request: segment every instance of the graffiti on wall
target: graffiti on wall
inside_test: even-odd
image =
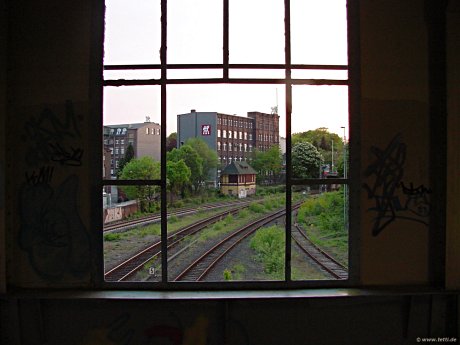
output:
[[[26,122],[25,126],[24,139],[29,145],[28,151],[26,155],[26,161],[28,165],[34,167],[52,162],[56,162],[62,165],[73,166],[78,166],[82,165],[83,149],[77,146],[81,140],[81,135],[78,125],[77,117],[74,111],[73,103],[70,101],[66,101],[65,108],[65,115],[63,120],[50,109],[44,109],[38,117],[32,117]]]
[[[76,200],[79,182],[77,175],[72,175],[54,189],[50,184],[52,176],[48,176],[48,181],[31,182],[23,184],[20,194],[20,213],[21,223],[19,241],[20,247],[27,252],[31,265],[40,276],[48,278],[62,278],[67,272],[76,277],[84,275],[88,270],[90,265],[89,238],[84,225],[78,213],[78,209]]]
[[[367,210],[375,213],[374,224],[372,230],[372,235],[377,236],[389,225],[398,219],[403,219],[418,222],[428,226],[428,217],[430,213],[430,202],[429,195],[431,191],[423,185],[415,186],[413,182],[408,183],[403,181],[404,171],[404,166],[406,159],[406,152],[407,148],[402,139],[402,134],[397,134],[384,150],[374,146],[370,149],[375,159],[373,163],[368,166],[365,172],[366,178],[373,179],[373,183],[371,182],[363,184],[363,188],[367,191],[368,198],[374,201],[375,205]]]
[[[23,135],[25,147],[25,162],[27,167],[19,195],[19,213],[20,217],[19,244],[20,248],[27,252],[31,265],[38,275],[47,279],[60,279],[69,274],[74,277],[82,277],[90,270],[90,243],[89,236],[79,214],[77,202],[79,194],[79,177],[74,169],[82,165],[83,151],[80,147],[82,139],[72,101],[67,101],[63,113],[54,112],[48,108],[43,110],[38,116],[31,116],[25,123]]]

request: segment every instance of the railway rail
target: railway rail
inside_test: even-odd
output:
[[[154,223],[161,221],[161,214],[153,214],[155,215],[146,216],[141,218],[123,221],[111,224],[104,225],[103,232],[106,233],[126,231],[133,228],[141,226],[145,226],[149,224]],[[249,201],[239,201],[235,202],[231,202],[221,203],[215,203],[211,204],[203,205],[199,207],[189,208],[184,208],[174,211],[168,212],[168,218],[172,216],[182,216],[192,214],[201,211],[216,209],[216,208],[229,207],[236,205],[245,205],[249,203]]]
[[[123,281],[128,279],[138,272],[145,264],[154,259],[160,257],[161,253],[161,240],[156,242],[109,270],[105,274],[105,281],[115,282],[116,281]],[[234,215],[241,210],[241,206],[238,207],[218,213],[218,214],[200,221],[194,223],[183,228],[168,236],[167,239],[168,243],[167,248],[170,249],[177,245],[186,237],[192,235],[206,227],[222,219],[226,216],[230,214]]]
[[[309,257],[317,264],[319,265],[322,270],[326,272],[335,279],[339,280],[348,278],[348,269],[343,264],[339,262],[329,254],[325,251],[314,244],[308,237],[305,233],[303,229],[298,226],[298,224],[295,224],[291,232],[291,236],[298,248]]]
[[[188,266],[172,280],[175,281],[201,281],[207,276],[220,260],[236,246],[259,229],[264,226],[280,218],[285,216],[286,212],[284,208],[271,214],[261,219],[254,221],[235,231],[214,245]],[[300,207],[300,203],[293,206],[293,209]]]

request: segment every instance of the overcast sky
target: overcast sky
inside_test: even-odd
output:
[[[346,27],[346,0],[291,0],[292,64],[347,64]],[[106,0],[105,58],[103,64],[160,64],[160,0]],[[285,91],[283,85],[170,85],[167,90],[167,134],[176,131],[176,115],[186,113],[193,109],[245,116],[248,111],[271,112],[271,108],[278,105],[280,120],[280,135],[285,137]],[[168,63],[222,63],[222,0],[168,0]],[[230,63],[284,63],[284,0],[230,0]],[[344,125],[348,130],[348,99],[346,86],[294,86],[293,94],[292,133],[324,127],[342,136]],[[153,122],[160,122],[160,90],[158,86],[129,87],[104,87],[104,124],[143,122],[148,115]],[[159,71],[106,71],[105,79],[159,78]],[[331,79],[347,79],[345,71],[305,71],[293,73],[293,77]],[[176,72],[167,75],[171,78],[197,77],[222,77],[222,71],[211,71]],[[283,71],[237,71],[229,77],[283,77]]]

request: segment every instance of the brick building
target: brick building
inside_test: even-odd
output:
[[[134,157],[150,156],[155,160],[159,161],[161,156],[161,142],[160,138],[161,130],[161,126],[157,123],[147,121],[143,123],[124,124],[108,125],[104,126],[103,132],[104,148],[104,160],[110,163],[110,174],[112,177],[116,176],[117,170],[121,159],[124,158],[127,147],[131,144],[134,150]]]
[[[217,152],[220,164],[217,173],[219,176],[221,170],[233,162],[238,161],[250,161],[255,149],[262,151],[267,151],[272,145],[279,145],[279,115],[256,112],[248,112],[246,117],[233,115],[229,115],[215,112],[198,112],[192,109],[190,113],[178,115],[177,126],[178,148],[182,145],[190,138],[198,137],[204,140],[208,146]],[[216,180],[215,171],[210,175],[210,179]]]

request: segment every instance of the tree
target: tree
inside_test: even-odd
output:
[[[134,149],[131,143],[130,142],[128,146],[126,149],[124,157],[119,161],[118,169],[117,174],[119,178],[122,171],[126,164],[130,162],[134,157]]]
[[[301,142],[307,142],[313,144],[324,158],[324,162],[331,165],[334,164],[334,171],[338,171],[341,175],[343,170],[339,168],[343,166],[343,161],[344,143],[341,137],[335,133],[328,132],[327,128],[321,127],[314,130],[292,134],[292,145],[294,146]]]
[[[190,184],[194,187],[194,191],[197,192],[199,188],[201,182],[203,171],[203,160],[198,154],[196,150],[189,145],[183,145],[178,149],[174,149],[167,154],[167,160],[170,161],[177,162],[183,160],[190,169],[191,173],[190,180]]]
[[[169,152],[173,150],[173,149],[177,147],[177,134],[178,133],[174,132],[167,137],[166,144],[166,151]]]
[[[138,159],[135,158],[126,164],[120,174],[120,179],[131,180],[151,180],[160,179],[160,162],[154,161],[152,157],[145,156]],[[138,199],[140,206],[141,212],[149,212],[153,211],[153,208],[158,197],[158,186],[123,186],[124,191],[130,199]]]
[[[278,145],[272,145],[268,151],[263,151],[255,150],[253,158],[251,165],[258,173],[258,179],[260,183],[264,179],[269,183],[276,181],[282,169],[282,156],[281,151]]]
[[[307,142],[301,142],[292,147],[292,172],[294,178],[317,178],[319,174],[319,170],[321,163],[323,159],[321,155],[317,149],[311,144]]]
[[[193,149],[194,148],[203,161],[202,174],[200,178],[200,185],[204,183],[209,177],[210,171],[218,166],[218,157],[217,152],[212,149],[207,145],[205,141],[200,138],[191,138],[186,141],[186,145],[190,145]]]
[[[189,181],[191,175],[191,171],[189,167],[185,164],[184,160],[180,159],[179,161],[168,161],[166,166],[167,174],[167,187],[170,192],[170,203],[173,203],[174,194],[178,194]]]

